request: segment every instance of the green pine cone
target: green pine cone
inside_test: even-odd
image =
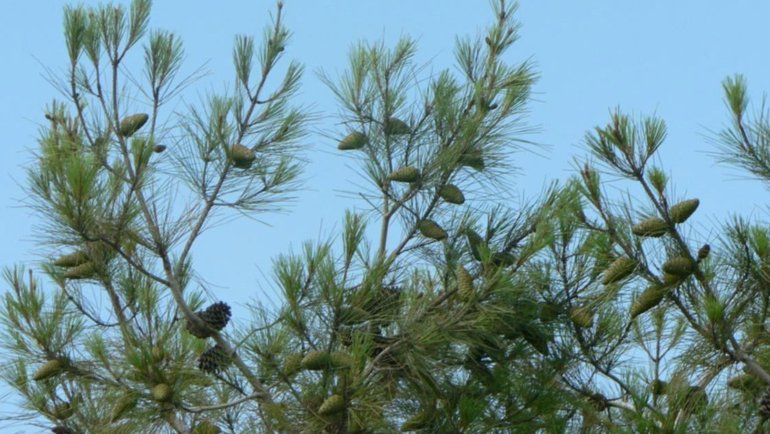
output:
[[[304,357],[301,362],[301,368],[308,370],[323,370],[328,368],[331,362],[329,353],[320,351],[309,351]]]
[[[76,252],[65,255],[58,258],[53,264],[56,266],[69,268],[78,266],[88,262],[89,258],[86,252],[80,251],[76,251]]]
[[[663,219],[652,217],[654,218],[649,218],[639,223],[632,228],[632,232],[636,235],[642,237],[661,237],[668,231],[668,224]]]
[[[173,392],[170,386],[164,383],[161,383],[154,386],[151,391],[152,396],[154,400],[161,402],[167,402],[171,400]]]
[[[386,121],[383,132],[387,135],[405,135],[411,133],[411,129],[407,123],[395,117],[391,117]]]
[[[332,368],[350,368],[353,364],[353,360],[350,354],[344,352],[338,351],[334,351],[329,356],[329,366]]]
[[[301,353],[294,353],[288,355],[284,360],[283,367],[282,371],[285,376],[290,377],[299,372],[302,368],[302,360],[304,359],[304,355]]]
[[[674,223],[683,223],[695,212],[699,205],[699,199],[690,199],[678,203],[670,208],[669,212],[671,219]]]
[[[458,264],[456,271],[456,276],[458,284],[458,293],[461,299],[466,300],[471,300],[475,292],[475,290],[472,276],[462,264]]]
[[[470,167],[478,171],[482,171],[485,167],[485,164],[481,150],[477,149],[469,149],[460,156],[459,161],[459,165]]]
[[[605,285],[617,282],[632,274],[637,265],[635,261],[628,257],[624,256],[619,258],[612,262],[604,272],[604,276],[602,282]]]
[[[391,173],[387,178],[392,181],[399,182],[409,183],[416,182],[420,177],[420,173],[418,169],[412,166],[406,166],[398,169]]]
[[[459,205],[464,203],[465,199],[463,194],[461,190],[456,186],[452,184],[447,184],[438,189],[438,195],[448,203],[457,204]]]
[[[664,273],[680,277],[685,277],[691,275],[695,270],[695,264],[689,259],[681,256],[672,258],[665,262],[662,267]]]
[[[322,416],[327,416],[336,414],[340,412],[345,409],[345,404],[343,399],[340,395],[334,394],[326,399],[321,405],[318,409],[318,414]]]
[[[368,143],[368,139],[366,135],[360,132],[355,131],[349,134],[339,142],[337,146],[339,150],[357,150],[362,148]]]
[[[123,137],[129,138],[144,125],[148,121],[149,117],[146,113],[141,113],[139,114],[134,114],[126,117],[121,120],[119,127],[119,134]]]
[[[250,168],[252,164],[256,158],[255,152],[249,148],[241,144],[236,144],[231,147],[230,154],[230,158],[233,162],[233,166],[237,168],[246,169]]]
[[[92,262],[89,261],[77,266],[72,267],[63,273],[64,278],[76,280],[93,278],[96,274],[96,265]]]
[[[46,379],[51,378],[61,373],[64,368],[64,364],[61,360],[57,359],[53,359],[48,361],[39,368],[33,375],[33,380],[37,381],[41,381]]]
[[[417,228],[422,235],[428,238],[436,240],[441,240],[446,239],[448,235],[446,231],[442,228],[435,222],[428,219],[417,221]]]
[[[650,286],[641,293],[632,304],[630,311],[631,320],[657,306],[663,299],[667,292],[666,287],[654,286]]]
[[[569,314],[570,319],[572,320],[574,324],[581,328],[588,328],[592,327],[593,323],[593,315],[590,309],[586,307],[574,307],[570,309]]]

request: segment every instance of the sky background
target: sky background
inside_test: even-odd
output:
[[[747,76],[751,96],[757,102],[770,87],[770,62],[765,52],[770,1],[644,1],[593,0],[589,2],[522,0],[517,16],[522,25],[519,42],[506,54],[510,62],[532,59],[541,77],[536,84],[527,122],[538,130],[525,138],[545,146],[536,153],[522,151],[513,157],[520,171],[509,178],[513,196],[536,196],[551,179],[565,179],[574,173],[572,161],[588,154],[582,143],[587,130],[606,123],[614,106],[638,115],[658,114],[668,123],[668,138],[660,152],[661,165],[671,175],[678,198],[700,197],[702,207],[692,220],[694,232],[706,242],[716,240],[716,226],[735,213],[766,219],[766,188],[737,170],[717,164],[711,139],[729,120],[722,98],[721,80],[737,72]],[[339,154],[329,134],[341,134],[334,96],[321,82],[315,72],[324,70],[335,76],[343,71],[349,47],[359,40],[395,42],[402,34],[418,39],[418,63],[427,65],[425,72],[454,68],[454,37],[479,34],[493,18],[486,1],[432,0],[286,0],[286,24],[294,34],[285,55],[300,61],[307,67],[297,103],[311,107],[318,117],[304,143],[309,164],[304,175],[305,187],[285,213],[260,216],[263,223],[241,218],[205,233],[195,251],[196,269],[214,295],[237,306],[272,295],[271,258],[299,247],[304,240],[327,238],[339,227],[345,209],[365,205],[340,193],[358,179],[350,160]],[[58,94],[44,78],[45,66],[62,72],[67,62],[61,29],[63,1],[31,0],[4,2],[0,22],[0,147],[0,267],[41,262],[32,228],[37,218],[23,206],[25,175],[43,118],[43,109]],[[156,0],[150,26],[175,32],[183,39],[186,51],[186,72],[204,64],[208,75],[192,85],[183,97],[191,103],[206,92],[224,90],[233,82],[232,45],[235,34],[262,35],[273,1],[242,0],[216,2]],[[40,432],[34,427],[0,425],[0,432]],[[624,189],[626,184],[613,182],[607,187]],[[14,413],[12,409],[0,409],[0,414]]]

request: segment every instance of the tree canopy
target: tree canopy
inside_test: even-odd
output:
[[[537,74],[529,62],[510,63],[503,54],[517,41],[516,4],[503,0],[491,1],[490,25],[480,37],[456,39],[456,65],[429,74],[416,63],[417,42],[405,36],[391,48],[380,42],[361,42],[352,48],[343,74],[320,76],[340,105],[335,151],[347,156],[365,182],[354,190],[366,212],[347,211],[339,233],[274,259],[274,283],[283,303],[275,308],[254,306],[237,323],[228,300],[213,298],[193,259],[196,243],[218,215],[254,216],[281,208],[291,193],[301,188],[299,151],[314,116],[294,101],[304,68],[285,57],[291,34],[283,23],[284,5],[280,0],[262,38],[236,36],[233,51],[234,87],[179,110],[168,108],[195,76],[179,76],[185,48],[177,34],[149,28],[150,0],[133,0],[130,6],[66,6],[64,32],[69,62],[66,73],[53,80],[62,97],[48,107],[27,184],[31,207],[46,223],[40,231],[43,265],[5,270],[6,294],[0,306],[1,342],[8,355],[2,374],[37,423],[58,433],[387,432],[489,433],[634,432],[763,432],[770,413],[770,341],[766,326],[770,309],[770,226],[738,215],[704,237],[691,226],[700,203],[696,197],[679,197],[657,152],[666,140],[666,123],[658,117],[634,117],[615,109],[607,123],[586,133],[587,158],[576,159],[574,176],[524,204],[499,203],[513,150],[529,146],[524,115]],[[722,82],[731,124],[713,137],[722,158],[763,181],[770,180],[770,125],[764,108],[750,115],[746,79],[735,75]],[[605,177],[626,182],[627,192],[606,191]],[[131,71],[126,59],[138,52],[143,63]]]

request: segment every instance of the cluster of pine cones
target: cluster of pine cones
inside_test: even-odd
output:
[[[218,302],[211,305],[204,310],[196,312],[197,316],[202,320],[205,326],[202,327],[189,320],[187,321],[186,328],[192,335],[202,339],[208,338],[224,328],[229,322],[231,315],[231,307],[227,304],[223,302]],[[230,363],[231,357],[218,343],[202,353],[198,360],[198,366],[201,371],[208,373],[218,373]]]

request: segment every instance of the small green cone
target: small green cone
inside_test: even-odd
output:
[[[53,359],[48,361],[39,368],[33,375],[33,380],[37,381],[41,381],[46,379],[51,378],[59,374],[63,371],[64,364],[61,360],[57,359]]]
[[[417,222],[417,228],[422,235],[428,238],[436,240],[441,240],[446,239],[448,235],[446,231],[442,228],[435,222],[433,220],[425,219]]]
[[[630,311],[631,320],[657,306],[663,299],[667,291],[666,287],[654,286],[650,286],[641,293],[632,304]]]
[[[485,163],[482,154],[481,150],[477,149],[469,149],[463,153],[460,157],[459,162],[460,165],[470,167],[478,171],[482,171],[485,167]]]
[[[680,276],[664,272],[662,276],[663,283],[668,286],[675,286],[682,282],[684,278]]]
[[[419,170],[412,166],[406,166],[398,169],[391,173],[387,178],[392,181],[399,182],[409,183],[416,182],[420,178],[420,174]]]
[[[353,364],[353,360],[351,356],[347,353],[339,351],[334,351],[329,356],[329,367],[334,368],[350,368]]]
[[[348,150],[357,150],[362,148],[368,143],[368,139],[366,135],[360,132],[355,131],[349,134],[338,143],[338,149],[343,151]]]
[[[637,265],[637,264],[633,259],[623,256],[615,260],[604,272],[604,276],[602,282],[605,285],[617,282],[632,274]]]
[[[343,399],[340,395],[334,394],[326,399],[321,405],[318,410],[318,414],[322,416],[328,416],[336,414],[340,412],[345,409],[345,404]]]
[[[447,202],[449,203],[461,205],[465,202],[464,196],[461,190],[456,186],[452,184],[447,184],[438,189],[438,195]]]
[[[161,362],[165,360],[167,356],[166,349],[161,346],[157,346],[157,345],[152,347],[151,351],[152,357],[154,361]]]
[[[456,276],[458,284],[458,294],[460,298],[466,301],[472,299],[474,294],[475,294],[475,290],[472,276],[462,264],[458,264],[456,271]]]
[[[88,262],[89,258],[85,252],[81,251],[77,251],[60,257],[54,262],[54,266],[65,267],[69,268],[78,266]]]
[[[632,232],[636,235],[642,237],[654,237],[656,238],[665,235],[668,229],[668,224],[663,219],[657,218],[649,218],[639,223],[632,228]]]
[[[230,153],[230,158],[232,161],[234,167],[242,169],[249,169],[256,158],[255,152],[249,148],[241,144],[236,144],[231,147]]]
[[[675,276],[684,277],[688,276],[695,271],[695,264],[689,259],[685,257],[675,257],[670,259],[663,264],[662,268],[665,273]]]
[[[96,265],[92,262],[85,262],[83,264],[69,268],[68,270],[64,272],[63,277],[75,280],[93,278],[96,274]]]
[[[391,117],[386,121],[383,132],[387,135],[405,135],[411,133],[411,129],[407,123],[395,117]]]
[[[329,367],[330,363],[330,354],[326,352],[316,351],[309,351],[304,357],[301,362],[301,368],[308,370],[323,370]]]
[[[142,113],[138,114],[134,114],[126,117],[121,120],[119,127],[119,134],[123,137],[129,138],[137,131],[146,123],[149,118],[148,114]]]
[[[574,307],[570,309],[569,314],[570,319],[572,320],[574,324],[581,328],[588,328],[592,327],[593,323],[593,315],[588,307]]]
[[[669,212],[671,219],[674,223],[683,223],[695,212],[699,205],[699,199],[690,199],[678,203],[670,208]]]
[[[290,377],[299,372],[302,368],[302,360],[304,359],[304,355],[301,353],[294,353],[287,356],[284,360],[283,367],[282,371],[285,376]]]
[[[170,401],[173,393],[172,389],[169,385],[164,383],[161,383],[154,386],[151,391],[153,399],[160,402],[166,402]]]

